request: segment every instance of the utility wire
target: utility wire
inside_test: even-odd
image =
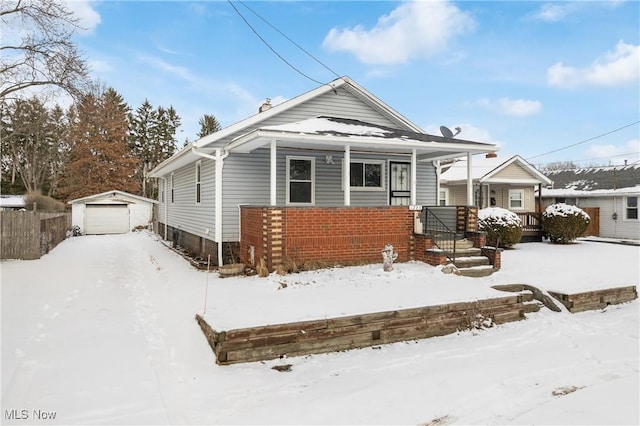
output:
[[[277,28],[248,6],[243,1],[237,0],[238,4],[239,3],[247,9],[273,29],[290,42],[297,47],[323,67],[330,72],[333,73],[336,77],[340,78],[341,76],[332,69],[309,52]]]
[[[640,120],[623,126],[613,130],[585,140],[557,149],[541,154],[531,157],[527,158],[528,161],[537,158],[566,149],[588,142],[605,136],[640,123]]]
[[[231,0],[227,0],[230,5],[241,18],[245,23],[264,44],[279,58],[286,64],[295,71],[301,75],[314,82],[321,85],[328,84],[319,81],[309,76],[297,68],[289,62],[274,49],[257,31],[248,21],[242,14],[235,6]]]

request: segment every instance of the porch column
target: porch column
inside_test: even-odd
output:
[[[344,196],[344,206],[350,206],[350,145],[345,145],[344,150],[343,178]]]
[[[472,155],[469,151],[467,154],[467,205],[469,206],[473,205],[473,190],[472,167]]]
[[[277,196],[276,192],[277,188],[276,181],[277,173],[277,156],[276,139],[271,140],[270,149],[270,206],[276,206]]]
[[[416,149],[412,149],[411,166],[411,188],[410,205],[416,205],[417,193],[416,195],[417,187],[417,154]]]

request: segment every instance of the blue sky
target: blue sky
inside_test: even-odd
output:
[[[557,161],[573,161],[580,165],[633,163],[640,160],[640,35],[640,3],[634,0],[593,2],[454,1],[328,1],[253,1],[233,4],[269,44],[292,65],[311,78],[324,83],[346,74],[393,108],[430,133],[439,134],[439,125],[463,128],[460,138],[500,144],[500,156],[520,155],[536,165]],[[283,62],[257,37],[226,1],[74,1],[69,3],[86,29],[75,38],[90,64],[93,76],[120,93],[134,110],[147,98],[154,106],[173,106],[183,120],[178,139],[194,141],[199,130],[198,119],[205,114],[214,114],[224,127],[254,114],[267,96],[276,104],[320,86]],[[245,5],[325,64],[329,70],[312,59],[249,10]]]

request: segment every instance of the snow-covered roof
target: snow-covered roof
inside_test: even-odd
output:
[[[20,208],[25,207],[25,201],[23,196],[19,195],[0,195],[0,208]]]
[[[154,203],[158,203],[158,201],[126,192],[118,190],[113,190],[105,192],[84,197],[68,201],[68,204],[81,203],[85,203],[102,199],[107,198],[116,199],[120,199],[125,201],[133,199],[145,202]]]
[[[565,170],[558,170],[546,172],[547,176],[553,180],[555,188],[570,188],[580,190],[602,190],[618,188],[632,187],[636,185],[640,185],[640,163],[626,165],[606,166]]]
[[[258,128],[236,138],[226,146],[226,151],[246,153],[269,144],[272,140],[277,140],[280,147],[298,147],[303,146],[308,149],[343,149],[348,144],[352,149],[392,153],[410,153],[415,149],[418,156],[418,161],[428,161],[444,158],[455,158],[468,152],[483,153],[497,151],[496,145],[491,144],[437,136],[425,133],[388,127],[356,120],[336,117],[321,116],[297,122]]]
[[[572,188],[566,189],[561,188],[559,189],[542,189],[542,198],[567,197],[573,197],[577,198],[588,197],[602,197],[640,195],[640,186],[633,186],[635,187],[630,187],[615,189],[591,190],[577,190]]]
[[[493,157],[477,156],[472,158],[471,166],[471,179],[483,182],[490,182],[492,178],[511,164],[516,163],[528,171],[532,178],[529,183],[541,183],[552,184],[552,181],[525,160],[516,155],[506,160],[498,157]],[[441,182],[445,183],[461,181],[466,181],[467,177],[467,158],[456,161],[454,164],[441,174]]]

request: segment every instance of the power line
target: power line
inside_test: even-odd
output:
[[[623,126],[613,130],[585,140],[557,149],[541,154],[531,157],[527,158],[528,161],[533,159],[563,150],[585,143],[605,136],[640,123],[640,120]]]
[[[340,78],[341,76],[305,49],[281,31],[252,9],[243,2],[244,1],[237,0],[238,4],[239,3],[247,9],[286,39],[301,50],[310,57],[327,70],[335,75],[336,77]]]
[[[248,21],[242,14],[235,6],[231,0],[226,0],[245,23],[253,32],[272,52],[286,64],[295,71],[301,75],[314,82],[318,84],[322,85],[326,84],[315,79],[309,76],[297,68],[289,62],[274,49],[257,31]]]

